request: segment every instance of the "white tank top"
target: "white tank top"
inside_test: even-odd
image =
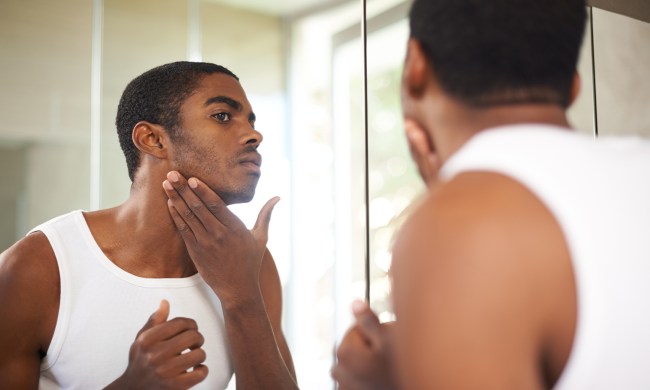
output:
[[[508,176],[525,186],[543,202],[559,223],[570,252],[577,285],[578,321],[570,358],[555,389],[650,389],[650,141],[637,138],[594,138],[565,129],[539,125],[518,125],[484,130],[468,141],[442,168],[441,176],[445,181],[464,171],[490,171]]]
[[[233,369],[228,350],[221,305],[216,295],[207,285],[199,274],[186,278],[155,279],[138,277],[124,271],[108,259],[97,245],[88,227],[81,211],[75,211],[39,225],[32,231],[42,231],[47,237],[56,255],[60,276],[60,306],[54,334],[46,356],[42,361],[39,389],[99,389],[109,384],[123,374],[128,364],[129,349],[138,332],[157,308],[162,298],[170,302],[170,319],[176,317],[187,317],[195,320],[205,340],[204,349],[207,355],[206,364],[210,370],[207,378],[195,388],[202,389],[225,389],[232,375]]]

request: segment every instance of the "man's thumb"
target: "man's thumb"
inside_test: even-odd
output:
[[[164,299],[160,302],[158,309],[151,316],[154,321],[156,325],[160,324],[166,321],[169,315],[170,311],[170,305],[168,301]]]
[[[269,200],[261,209],[255,224],[252,230],[253,234],[257,240],[262,240],[265,245],[268,238],[268,231],[272,212],[275,206],[280,200],[280,198],[276,196]]]
[[[170,306],[168,301],[163,299],[160,303],[158,309],[150,316],[148,320],[138,334],[139,334],[157,325],[164,323],[167,319],[169,315],[170,310]]]
[[[381,333],[381,325],[377,316],[369,307],[366,303],[360,300],[355,300],[352,304],[352,310],[355,317],[357,326],[362,334],[371,345],[376,348],[380,348],[382,342]]]

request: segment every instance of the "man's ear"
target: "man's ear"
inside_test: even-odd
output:
[[[403,74],[403,84],[405,88],[405,92],[409,94],[412,98],[418,98],[422,96],[426,89],[430,70],[429,62],[419,41],[413,38],[409,38]]]
[[[168,142],[169,138],[167,132],[162,126],[145,121],[139,121],[134,127],[132,133],[132,140],[134,144],[141,152],[152,156],[161,159],[167,158],[168,152]]]
[[[581,78],[578,72],[576,71],[573,78],[571,89],[571,93],[570,98],[569,105],[573,104],[577,98],[580,92],[581,88]]]

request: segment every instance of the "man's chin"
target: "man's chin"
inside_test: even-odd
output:
[[[253,198],[255,194],[255,189],[250,190],[238,192],[217,192],[223,201],[228,205],[246,203],[250,202]]]

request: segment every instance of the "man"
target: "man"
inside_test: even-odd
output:
[[[120,143],[126,157],[129,174],[133,182],[129,198],[119,207],[93,212],[74,212],[44,223],[1,255],[0,275],[0,388],[117,388],[225,388],[234,370],[238,388],[296,388],[292,359],[281,329],[282,295],[276,266],[266,247],[269,219],[277,198],[270,200],[261,210],[255,227],[250,231],[225,206],[252,200],[260,173],[261,158],[257,150],[263,136],[254,128],[255,116],[237,77],[224,67],[206,63],[176,62],[152,69],[131,81],[121,97],[116,122]]]
[[[332,373],[342,389],[398,388],[409,389],[615,389],[650,388],[650,336],[650,311],[647,305],[650,289],[650,142],[631,138],[597,140],[571,131],[565,111],[579,90],[576,65],[585,23],[585,3],[581,0],[416,0],[410,13],[410,35],[402,82],[402,99],[406,132],[413,157],[430,190],[398,234],[394,249],[392,275],[396,321],[391,329],[381,324],[364,303],[356,302],[353,308],[357,321],[342,341]]]

